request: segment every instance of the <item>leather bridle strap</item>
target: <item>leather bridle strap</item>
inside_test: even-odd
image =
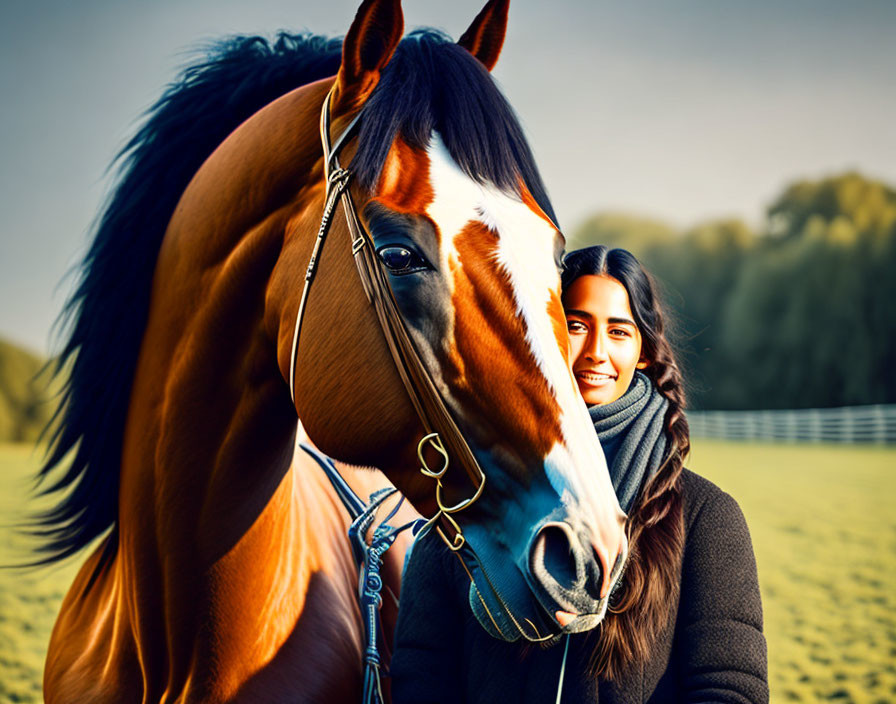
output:
[[[425,430],[425,435],[418,445],[418,455],[425,475],[436,480],[436,497],[438,512],[427,524],[433,525],[451,550],[458,551],[466,542],[459,526],[451,515],[467,508],[480,497],[485,483],[485,475],[443,401],[408,332],[383,269],[379,263],[372,238],[360,222],[348,187],[352,174],[340,166],[338,153],[357,126],[360,112],[330,147],[330,90],[322,106],[320,127],[324,156],[327,194],[321,223],[306,273],[304,287],[295,325],[290,366],[290,392],[295,402],[295,370],[301,326],[308,295],[324,240],[331,224],[336,201],[341,201],[351,240],[351,248],[365,294],[374,307],[394,362],[414,408]],[[451,457],[463,466],[475,488],[474,495],[451,506],[444,505],[442,481]],[[438,470],[429,469],[423,454],[427,442],[442,456],[443,464]]]
[[[335,159],[336,154],[356,128],[361,115],[360,111],[337,140],[332,151],[327,150],[329,123],[329,113],[328,106],[332,90],[327,94],[322,112],[320,128],[324,147],[324,172],[326,184],[326,198],[324,212],[306,272],[304,285],[295,324],[290,361],[289,385],[292,403],[295,404],[295,367],[298,350],[299,335],[309,292],[316,271],[316,267],[323,243],[332,221],[332,216],[338,197],[348,186],[351,174],[346,170],[332,169],[331,158]]]
[[[306,273],[304,287],[295,326],[290,367],[290,391],[295,401],[294,375],[304,309],[324,240],[331,224],[336,202],[341,201],[351,240],[351,249],[365,294],[373,306],[397,370],[425,432],[417,448],[422,473],[436,481],[436,500],[438,511],[416,534],[433,527],[448,547],[458,558],[469,576],[483,606],[497,629],[497,623],[462,557],[466,554],[478,567],[491,590],[522,637],[533,642],[549,639],[550,635],[542,636],[532,622],[525,618],[535,635],[520,624],[489,578],[471,547],[467,545],[461,529],[453,515],[469,507],[480,497],[485,485],[485,475],[445,404],[409,335],[385,272],[379,261],[372,238],[360,222],[349,188],[351,173],[339,164],[338,153],[358,126],[360,112],[330,147],[330,118],[329,107],[332,89],[323,102],[320,122],[327,192],[322,220]],[[473,495],[451,506],[444,504],[442,480],[449,465],[451,457],[463,466],[475,488]],[[442,466],[435,470],[428,466],[424,453],[427,443],[442,457]]]

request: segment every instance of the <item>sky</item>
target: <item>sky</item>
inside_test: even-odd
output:
[[[569,233],[589,214],[609,210],[636,213],[685,227],[707,219],[734,216],[758,226],[766,207],[785,185],[798,178],[817,178],[851,169],[896,185],[896,2],[810,0],[701,0],[606,2],[599,0],[512,0],[507,39],[494,75],[521,119],[563,228]],[[49,332],[75,281],[72,275],[89,242],[93,222],[113,181],[107,167],[146,109],[201,44],[228,33],[269,35],[281,29],[341,35],[347,30],[358,4],[357,0],[142,0],[81,0],[73,2],[1,0],[0,13],[0,335],[46,355],[60,346]],[[404,0],[405,27],[435,26],[458,38],[485,0]]]

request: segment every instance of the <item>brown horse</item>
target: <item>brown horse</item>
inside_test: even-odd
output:
[[[49,562],[99,541],[64,600],[48,651],[44,685],[47,702],[355,701],[361,688],[361,625],[344,513],[312,462],[293,458],[297,415],[320,450],[349,464],[379,467],[424,516],[436,511],[433,481],[418,472],[417,448],[423,431],[358,278],[344,218],[334,218],[306,305],[290,402],[292,339],[304,275],[325,205],[324,159],[317,123],[329,95],[333,140],[360,114],[359,129],[340,153],[351,174],[350,193],[418,353],[489,482],[476,505],[458,516],[481,622],[500,637],[537,639],[593,627],[603,615],[613,571],[624,559],[623,519],[591,424],[569,369],[557,263],[564,244],[519,124],[489,75],[503,44],[508,2],[491,0],[457,44],[430,30],[402,39],[403,20],[398,0],[365,0],[343,41],[284,35],[272,46],[256,38],[234,38],[165,93],[127,149],[122,179],[102,218],[70,310],[72,327],[61,361],[71,367],[64,410],[44,476],[66,457],[67,469],[48,490],[68,489],[56,509],[43,518]],[[448,496],[470,494],[467,474],[450,468],[443,478]]]

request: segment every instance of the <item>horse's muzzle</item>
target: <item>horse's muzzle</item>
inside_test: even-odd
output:
[[[596,626],[605,615],[610,594],[618,580],[628,552],[626,541],[611,570],[610,589],[602,600],[600,593],[603,577],[601,563],[587,536],[576,532],[569,523],[551,520],[540,527],[530,542],[528,560],[530,587],[543,608],[553,617],[562,631],[568,633],[586,631]],[[573,617],[558,618],[557,611],[565,612]]]

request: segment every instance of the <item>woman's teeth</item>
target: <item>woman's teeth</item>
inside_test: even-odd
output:
[[[608,374],[602,373],[580,372],[576,375],[587,381],[592,381],[597,382],[609,380],[616,378]]]

